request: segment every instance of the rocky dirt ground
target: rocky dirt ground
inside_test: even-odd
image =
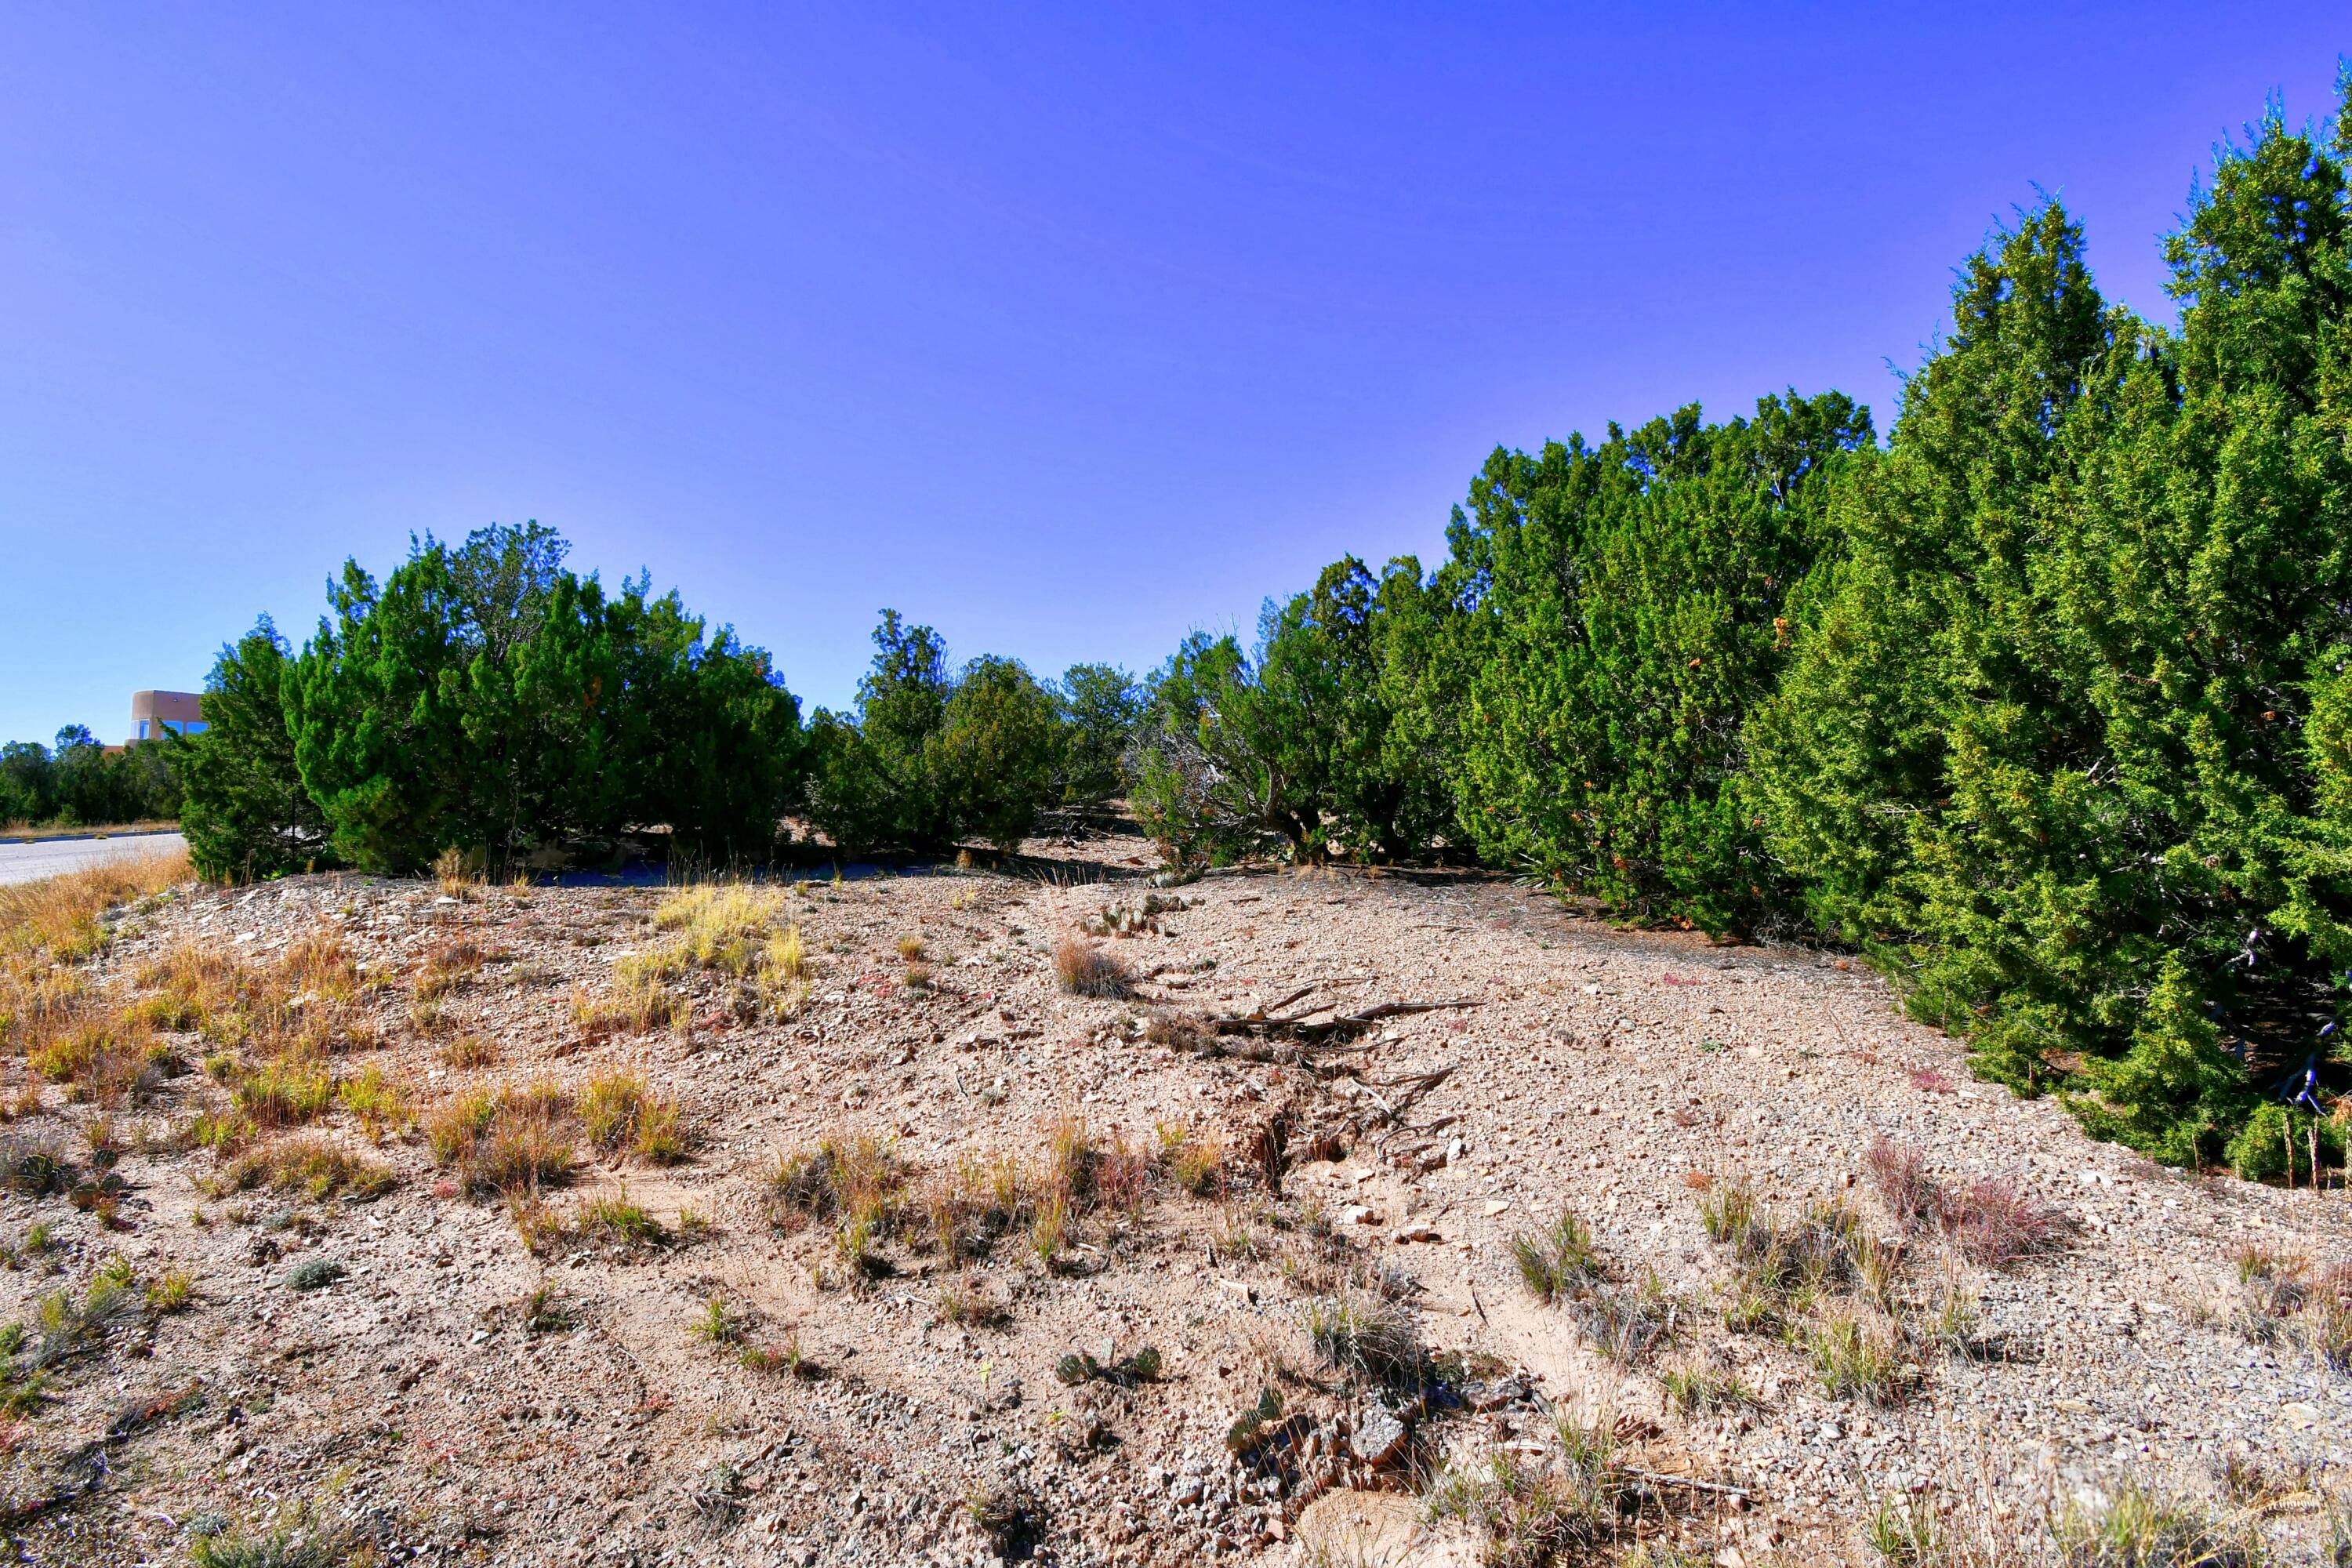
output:
[[[1970,1081],[1954,1042],[1901,1019],[1879,980],[1828,954],[1612,930],[1505,880],[1462,873],[1239,872],[1153,892],[1139,841],[1036,847],[1030,873],[891,876],[763,889],[750,947],[680,955],[661,889],[466,888],[323,875],[231,890],[188,885],[117,911],[82,984],[144,1041],[137,1072],[83,1081],[9,1063],[0,1321],[19,1323],[0,1495],[21,1560],[63,1563],[454,1559],[499,1563],[1432,1563],[1620,1556],[1726,1563],[1870,1560],[1869,1521],[1943,1513],[1946,1539],[2032,1540],[2048,1519],[2137,1488],[2253,1522],[2288,1557],[2323,1552],[2352,1414],[2331,1260],[2347,1258],[2346,1198],[2172,1173],[2084,1138],[2062,1108]],[[1131,975],[1131,995],[1070,994],[1053,951],[1075,936]],[[498,1174],[488,1142],[532,1106],[537,1183]],[[635,1078],[646,1137],[591,1125],[597,1085]],[[275,1059],[324,1063],[338,1097],[272,1091],[258,1075]],[[1513,1240],[1550,1260],[1551,1300],[1529,1289]],[[1470,1003],[1316,1029],[1385,1003]],[[1303,1030],[1203,1021],[1315,1009]]]

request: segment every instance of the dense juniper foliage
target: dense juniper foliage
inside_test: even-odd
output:
[[[2258,1175],[2310,1149],[2340,1161],[2338,1037],[2352,938],[2352,279],[2346,248],[2352,110],[2324,128],[2294,130],[2276,111],[2220,160],[2165,248],[2180,323],[2165,330],[2101,298],[2078,224],[2054,201],[2021,215],[1963,265],[1944,338],[1910,376],[1883,445],[1864,411],[1836,393],[1764,398],[1751,417],[1710,424],[1695,407],[1606,437],[1493,454],[1454,516],[1443,564],[1343,563],[1264,617],[1255,647],[1194,637],[1152,679],[1131,769],[1138,816],[1178,854],[1475,855],[1638,919],[1743,935],[1816,935],[1861,952],[1897,982],[1915,1014],[1968,1037],[1981,1072],[2027,1092],[2061,1091],[2094,1130],[2179,1164],[2223,1157]]]
[[[109,750],[84,726],[73,725],[58,731],[53,746],[30,742],[0,743],[0,826],[17,824],[60,828],[172,819],[180,813],[181,798],[176,765],[180,738],[173,733],[142,746]]]
[[[352,562],[331,588],[330,612],[299,652],[266,621],[220,654],[205,687],[206,731],[180,743],[184,826],[200,871],[237,879],[330,865],[410,874],[453,855],[478,872],[502,876],[588,863],[653,848],[705,868],[766,864],[788,848],[794,816],[847,853],[950,851],[964,839],[1015,846],[1049,809],[1099,810],[1119,789],[1117,766],[1137,700],[1132,680],[1114,668],[1081,665],[1055,688],[1008,658],[981,658],[951,671],[937,635],[886,611],[856,711],[803,718],[767,653],[707,624],[641,577],[612,589],[565,566],[566,545],[551,529],[486,527],[455,546],[425,536],[381,584]]]

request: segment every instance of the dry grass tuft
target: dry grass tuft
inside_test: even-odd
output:
[[[1215,1037],[1210,1022],[1196,1014],[1178,1009],[1160,1009],[1154,1012],[1146,1023],[1144,1036],[1150,1043],[1177,1050],[1202,1052],[1214,1045]]]
[[[458,1162],[498,1117],[500,1103],[496,1093],[484,1088],[461,1091],[435,1108],[423,1121],[428,1146],[436,1162],[446,1164]]]
[[[1161,1144],[1161,1160],[1177,1187],[1195,1196],[1213,1196],[1223,1187],[1228,1153],[1224,1140],[1213,1129],[1195,1129],[1183,1122],[1161,1122],[1155,1128]]]
[[[2263,1546],[2257,1516],[2252,1511],[2224,1518],[2196,1500],[2155,1491],[2131,1478],[2095,1500],[2069,1499],[2053,1511],[2048,1525],[2059,1559],[2069,1568],[2219,1568],[2224,1564],[2252,1564],[2263,1561]]]
[[[575,1163],[575,1148],[568,1130],[569,1096],[543,1079],[526,1088],[497,1093],[478,1089],[460,1092],[434,1109],[423,1121],[428,1146],[437,1163],[456,1166],[461,1188],[475,1195],[502,1195],[510,1201],[569,1181]]]
[[[407,1129],[414,1120],[405,1092],[387,1079],[381,1066],[372,1064],[357,1075],[336,1085],[335,1097],[338,1103],[358,1120],[370,1135],[380,1140]]]
[[[1990,1268],[2003,1268],[2030,1258],[2062,1249],[2072,1237],[2074,1226],[2067,1216],[2036,1204],[2003,1177],[1982,1178],[1948,1196],[1941,1226],[1953,1246],[1971,1261]]]
[[[1880,1139],[1874,1142],[1864,1157],[1864,1171],[1895,1219],[1906,1231],[1939,1230],[1954,1248],[1974,1264],[1998,1268],[2063,1248],[2073,1235],[2073,1224],[2066,1216],[2030,1200],[2010,1179],[1984,1177],[1962,1186],[1949,1186],[1927,1172],[1924,1157],[1917,1149]]]
[[[225,1167],[216,1187],[222,1191],[245,1191],[265,1186],[278,1191],[298,1191],[317,1201],[340,1194],[366,1197],[380,1195],[394,1184],[391,1170],[322,1136],[308,1134],[286,1138],[237,1156]]]
[[[588,1142],[611,1152],[629,1148],[652,1163],[674,1163],[685,1155],[678,1100],[651,1091],[643,1074],[614,1069],[593,1076],[579,1099],[579,1117]]]
[[[625,1187],[593,1195],[581,1205],[576,1226],[580,1234],[633,1249],[665,1246],[671,1238],[669,1232],[649,1210],[630,1199]]]
[[[1057,981],[1064,991],[1078,995],[1109,999],[1122,999],[1132,994],[1132,976],[1124,962],[1100,946],[1073,935],[1065,935],[1055,942],[1052,956]]]
[[[480,1194],[515,1194],[567,1183],[574,1163],[574,1144],[552,1118],[527,1111],[513,1115],[501,1114],[476,1143],[463,1165],[463,1176],[468,1190]]]
[[[94,953],[106,944],[102,918],[110,908],[160,893],[193,879],[193,867],[184,850],[110,863],[34,882],[0,886],[0,957],[38,953],[60,963],[75,963]]]
[[[808,954],[799,928],[796,924],[768,939],[758,977],[758,993],[769,1014],[780,1018],[795,1016],[806,998],[816,973],[815,964]]]
[[[1678,1410],[1687,1413],[1749,1405],[1759,1403],[1757,1396],[1730,1365],[1716,1361],[1702,1360],[1662,1369],[1659,1373],[1661,1386]]]
[[[690,1007],[687,998],[665,984],[667,969],[657,955],[638,955],[621,959],[614,963],[612,986],[606,996],[599,1000],[582,993],[575,994],[572,1005],[573,1018],[585,1034],[593,1036],[616,1032],[640,1036],[666,1028],[681,1035],[690,1026]]]
[[[1519,1235],[1511,1241],[1513,1257],[1524,1284],[1531,1293],[1549,1303],[1583,1294],[1601,1280],[1601,1266],[1589,1226],[1571,1212],[1564,1208],[1550,1226],[1538,1235]]]
[[[1874,1139],[1864,1153],[1863,1163],[1865,1175],[1881,1196],[1899,1227],[1914,1232],[1935,1223],[1940,1215],[1944,1194],[1940,1184],[1926,1171],[1924,1154],[1913,1145],[1893,1143],[1882,1136]]]
[[[921,1173],[898,1156],[893,1141],[870,1134],[835,1134],[813,1148],[779,1156],[768,1175],[766,1202],[770,1221],[789,1234],[818,1222],[832,1225],[838,1257],[856,1278],[888,1272],[884,1248],[895,1242],[916,1253],[934,1252],[950,1265],[991,1255],[1000,1244],[1017,1237],[1024,1254],[1052,1273],[1072,1268],[1087,1226],[1106,1222],[1114,1226],[1140,1211],[1160,1163],[1119,1139],[1100,1142],[1079,1116],[1066,1112],[1040,1129],[1035,1157],[961,1155],[950,1167]]]
[[[279,1058],[237,1073],[233,1083],[233,1092],[239,1109],[257,1125],[265,1129],[297,1125],[315,1120],[332,1104],[333,1090],[330,1076],[322,1062]]]
[[[1319,1298],[1308,1303],[1301,1322],[1316,1358],[1326,1367],[1382,1384],[1408,1383],[1416,1384],[1423,1379],[1427,1359],[1409,1312],[1374,1294],[1347,1294]]]
[[[1833,1311],[1812,1327],[1806,1335],[1805,1347],[1826,1394],[1832,1397],[1851,1397],[1879,1405],[1894,1404],[1902,1384],[1902,1370],[1894,1347],[1885,1336],[1856,1315]]]
[[[656,912],[656,928],[680,933],[659,959],[672,976],[695,969],[715,970],[739,977],[748,976],[760,967],[770,934],[783,911],[784,900],[779,893],[738,883],[700,883],[677,889],[664,900]]]
[[[461,849],[454,847],[446,849],[436,858],[432,869],[440,892],[463,903],[480,897],[487,885],[487,853],[480,849]]]
[[[467,1033],[456,1036],[440,1047],[436,1054],[445,1065],[460,1069],[472,1069],[496,1065],[500,1057],[497,1043],[483,1035]]]
[[[459,939],[439,946],[424,960],[414,985],[414,994],[419,1002],[437,1001],[466,986],[478,975],[490,956],[471,939]]]

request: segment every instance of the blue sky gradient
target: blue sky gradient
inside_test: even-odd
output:
[[[0,738],[43,739],[68,721],[121,739],[132,689],[198,685],[217,647],[267,611],[299,642],[346,554],[383,573],[418,532],[537,518],[612,579],[640,568],[774,654],[804,703],[849,700],[880,605],[938,626],[956,656],[1001,651],[1047,675],[1081,658],[1150,666],[1190,626],[1239,627],[1337,554],[1441,556],[1446,514],[1486,453],[1700,403],[1724,416],[1781,386],[1844,388],[1890,422],[1897,382],[1943,321],[1952,268],[1997,218],[2047,187],[2084,217],[2106,290],[2168,321],[2158,247],[2211,148],[2280,90],[2294,119],[2324,112],[2352,26],[2340,5],[1950,7],[1122,7],[448,6],[0,7]]]

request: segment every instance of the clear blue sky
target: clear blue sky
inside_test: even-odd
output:
[[[0,34],[0,738],[43,738],[68,721],[119,740],[133,688],[196,686],[217,647],[266,610],[299,640],[346,554],[383,572],[415,531],[540,519],[613,578],[639,567],[773,652],[805,701],[845,701],[882,605],[938,626],[957,656],[1003,651],[1047,674],[1079,658],[1150,665],[1190,626],[1234,627],[1339,553],[1440,555],[1444,517],[1486,453],[1700,402],[1725,415],[1780,386],[1845,388],[1890,417],[1894,380],[1943,321],[1951,267],[2038,182],[2083,215],[2108,291],[2166,317],[2157,247],[2216,139],[2255,118],[2274,89],[2295,119],[2324,111],[2352,17],[2339,5],[2041,5],[2026,6],[1339,6],[226,5],[5,5]]]

